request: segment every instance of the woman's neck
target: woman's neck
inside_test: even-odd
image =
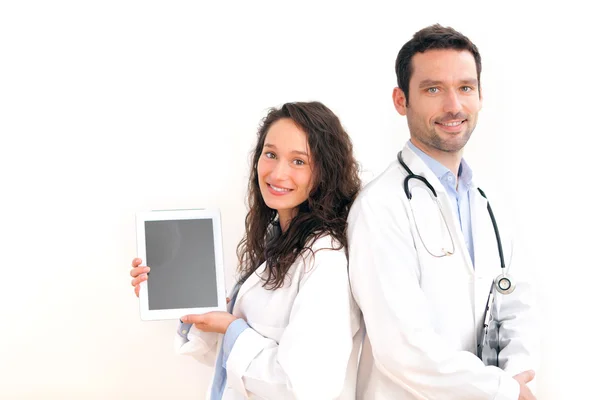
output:
[[[282,232],[286,232],[293,218],[297,215],[298,211],[297,208],[292,210],[285,209],[287,210],[278,210],[278,216],[279,222]]]

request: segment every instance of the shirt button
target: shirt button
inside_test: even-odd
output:
[[[187,330],[182,330],[183,335],[184,334],[187,334]]]

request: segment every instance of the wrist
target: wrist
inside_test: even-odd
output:
[[[225,323],[223,327],[222,334],[226,334],[228,329],[235,320],[238,319],[238,318],[230,314],[229,313],[229,317]]]

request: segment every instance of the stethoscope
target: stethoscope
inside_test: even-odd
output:
[[[452,243],[452,250],[442,248],[442,254],[435,254],[428,249],[423,240],[416,222],[418,236],[429,254],[435,257],[439,257],[450,256],[454,254],[455,250],[454,242],[447,222],[442,211],[441,205],[438,198],[437,192],[425,177],[413,173],[402,158],[402,152],[399,152],[397,156],[400,165],[405,169],[408,174],[404,180],[404,191],[410,203],[412,196],[409,185],[411,179],[415,179],[423,183],[429,190],[433,196],[433,198],[437,205],[447,230]],[[506,272],[504,256],[498,228],[489,200],[487,204],[487,209],[491,219],[495,234],[502,273],[495,279],[492,288],[495,287],[498,292],[502,294],[509,294],[514,291],[515,285]],[[487,201],[487,195],[478,187],[479,192]]]
[[[493,319],[491,309],[494,302],[494,298],[493,294],[494,288],[500,293],[504,295],[512,293],[516,286],[506,272],[504,256],[498,227],[490,204],[488,200],[487,205],[487,209],[491,219],[497,243],[501,269],[501,274],[496,277],[492,283],[489,292],[483,322],[483,334],[477,346],[477,356],[483,360],[483,353],[484,345],[487,344],[488,331]],[[405,169],[408,174],[405,178],[403,184],[405,194],[410,203],[412,200],[412,195],[409,185],[411,179],[415,179],[423,183],[430,191],[437,206],[447,230],[452,244],[452,250],[442,248],[442,254],[435,254],[431,252],[424,242],[415,219],[411,204],[411,210],[419,238],[427,252],[434,257],[442,257],[454,255],[455,250],[454,241],[447,222],[442,211],[441,205],[435,189],[428,181],[425,177],[414,174],[402,159],[402,152],[400,151],[397,156],[400,165]],[[482,189],[478,188],[479,193],[487,200],[487,197]],[[496,362],[497,364],[497,353],[495,353]],[[489,355],[485,355],[487,360]]]

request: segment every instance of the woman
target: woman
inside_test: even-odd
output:
[[[182,354],[192,355],[202,362],[216,366],[210,399],[260,398],[265,399],[354,399],[357,359],[362,337],[360,326],[360,313],[352,297],[347,275],[346,220],[349,208],[360,187],[357,164],[353,156],[351,140],[332,111],[319,102],[287,103],[279,109],[271,109],[260,127],[251,170],[248,193],[249,211],[246,217],[245,234],[238,247],[240,281],[231,293],[230,311],[184,316],[176,338],[176,348]],[[148,267],[140,266],[141,260],[134,259],[131,273],[136,294],[139,290],[139,283],[147,279]]]

